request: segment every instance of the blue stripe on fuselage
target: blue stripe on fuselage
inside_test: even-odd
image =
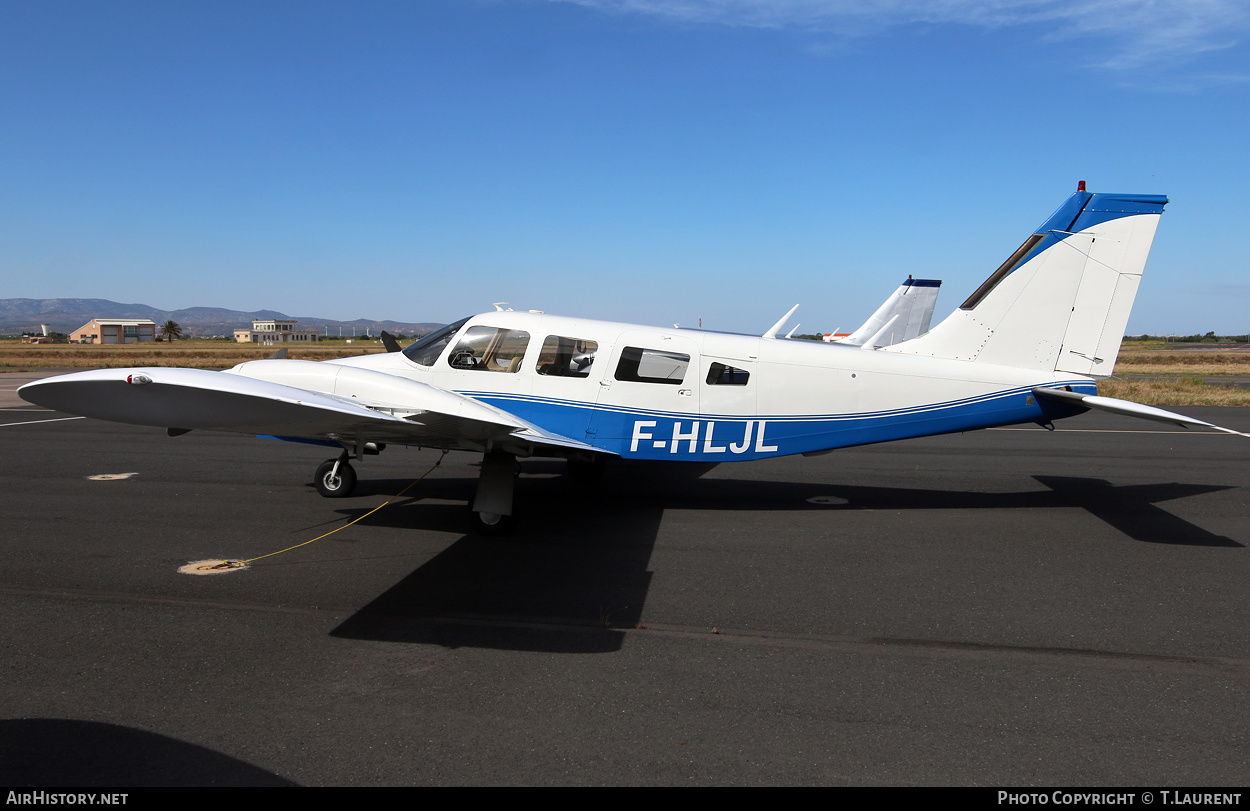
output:
[[[755,416],[690,414],[597,406],[582,402],[484,392],[458,392],[522,417],[553,433],[580,440],[626,458],[713,461],[739,461],[802,453],[1070,416],[1085,409],[1074,408],[1062,413],[1038,405],[1026,386],[966,400],[864,414]],[[1096,394],[1096,385],[1088,380],[1068,383],[1077,393]],[[593,417],[593,434],[587,433]],[[1048,381],[1047,386],[1064,385]]]

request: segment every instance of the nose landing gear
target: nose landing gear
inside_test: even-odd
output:
[[[354,469],[348,461],[348,456],[346,452],[337,459],[329,459],[320,464],[315,474],[314,483],[320,495],[327,498],[341,498],[349,496],[354,489],[357,479]]]
[[[380,442],[367,442],[362,438],[357,438],[354,446],[355,454],[351,453],[351,445],[344,443],[344,448],[338,459],[329,459],[319,465],[314,476],[314,483],[319,494],[327,498],[341,498],[350,496],[357,482],[357,475],[348,460],[352,458],[362,459],[365,455],[377,455],[387,446]]]

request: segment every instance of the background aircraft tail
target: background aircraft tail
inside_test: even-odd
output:
[[[903,283],[862,326],[846,337],[834,339],[830,342],[849,344],[858,346],[883,347],[913,339],[928,331],[941,284],[941,280],[914,279],[909,276]]]
[[[1087,193],[1082,186],[997,269],[954,313],[923,336],[883,350],[1040,370],[1055,370],[1099,377],[1111,374],[1154,235],[1167,198],[1161,195]]]

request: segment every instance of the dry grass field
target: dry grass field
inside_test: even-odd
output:
[[[145,366],[186,367],[209,369],[227,369],[241,362],[267,358],[280,347],[209,340],[181,340],[171,343],[156,343],[113,345],[25,344],[16,339],[0,340],[0,372],[17,368],[109,368]],[[288,347],[288,358],[317,361],[385,351],[380,342],[363,339],[359,339],[350,344],[337,341],[326,341],[308,345]]]
[[[1179,405],[1209,405],[1250,406],[1250,389],[1239,387],[1231,382],[1207,382],[1212,377],[1250,377],[1250,350],[1225,350],[1137,348],[1127,341],[1117,359],[1113,377],[1099,382],[1099,394],[1158,406]],[[1149,376],[1145,380],[1137,376]]]
[[[1250,389],[1242,388],[1230,383],[1208,383],[1201,377],[1184,375],[1145,380],[1105,379],[1098,382],[1099,395],[1129,400],[1143,404],[1163,407],[1193,405],[1234,406],[1250,406]]]
[[[1116,375],[1139,374],[1166,375],[1250,375],[1250,351],[1240,350],[1142,350],[1126,347],[1120,351],[1115,369]]]
[[[1203,405],[1250,406],[1250,389],[1221,382],[1207,382],[1206,377],[1250,377],[1250,351],[1148,348],[1126,343],[1117,360],[1115,377],[1099,382],[1100,394],[1158,406]],[[0,372],[38,368],[92,368],[146,366],[178,366],[222,370],[244,361],[262,359],[272,354],[277,347],[205,340],[183,340],[172,343],[112,345],[23,344],[17,339],[0,340]],[[316,361],[385,351],[379,342],[359,339],[350,344],[333,340],[288,348],[288,358]]]

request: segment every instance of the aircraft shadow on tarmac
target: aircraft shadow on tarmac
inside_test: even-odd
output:
[[[559,476],[563,463],[530,461],[524,467],[526,474],[549,473],[548,477],[521,476],[515,501],[523,511],[514,534],[501,538],[464,536],[343,622],[331,634],[346,638],[490,648],[575,653],[612,652],[621,646],[625,629],[637,627],[650,583],[649,561],[665,510],[751,511],[852,510],[914,510],[1083,509],[1136,541],[1187,546],[1243,547],[1238,541],[1209,532],[1158,507],[1157,503],[1231,488],[1223,486],[1174,483],[1116,486],[1100,479],[1034,476],[1047,490],[996,493],[704,478],[711,465],[629,463],[610,468],[602,483],[580,487]],[[466,494],[473,492],[471,479],[448,479],[424,482],[422,493],[365,519],[370,525],[455,530],[464,527]],[[397,493],[407,482],[387,480],[370,482],[376,493]],[[806,502],[811,496],[830,496],[847,501],[834,507]],[[365,509],[342,511],[353,519]]]
[[[112,724],[80,720],[35,718],[0,721],[0,785],[45,789],[57,787],[252,786],[292,786],[296,784],[260,768],[212,750],[155,733]]]

